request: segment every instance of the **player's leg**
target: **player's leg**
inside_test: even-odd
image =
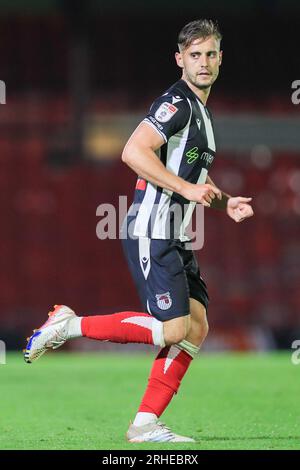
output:
[[[128,439],[132,442],[154,441],[185,442],[189,442],[193,441],[192,439],[174,434],[166,427],[157,420],[167,407],[175,394],[177,393],[181,382],[193,359],[198,352],[208,332],[208,325],[206,317],[206,310],[205,306],[195,299],[190,298],[190,304],[189,329],[186,337],[177,344],[170,347],[167,346],[161,350],[154,362],[150,375],[147,387],[136,417],[127,434]]]
[[[127,437],[129,441],[134,442],[149,440],[168,440],[174,442],[185,440],[189,441],[191,439],[175,435],[158,423],[158,419],[178,389],[191,360],[191,355],[185,351],[177,344],[182,342],[190,330],[190,317],[189,288],[187,278],[182,260],[178,253],[176,245],[170,241],[152,241],[152,256],[151,261],[154,266],[147,283],[147,296],[152,314],[163,322],[166,346],[161,349],[153,364],[145,393],[133,423],[128,430]],[[157,295],[156,292],[164,292],[164,295]]]
[[[146,424],[149,418],[154,419],[160,416],[168,405],[175,393],[177,393],[182,379],[192,360],[198,352],[201,345],[207,333],[206,311],[204,306],[194,299],[189,299],[191,315],[182,318],[187,319],[185,327],[187,328],[185,337],[177,336],[172,337],[178,341],[166,345],[159,353],[154,363],[151,371],[147,388],[139,409],[139,413],[151,413],[152,416],[140,415],[138,414],[135,420],[135,424]],[[170,322],[164,322],[164,327],[168,326],[172,328],[175,324],[174,320]]]
[[[191,313],[188,332],[185,338],[185,341],[189,342],[196,347],[200,348],[206,337],[208,333],[209,329],[206,313],[206,309],[204,305],[197,300],[190,297],[190,309]]]
[[[169,240],[152,240],[146,237],[133,237],[128,227],[128,236],[122,239],[124,253],[127,260],[128,266],[138,291],[143,308],[143,313],[133,312],[123,312],[106,316],[92,316],[84,317],[81,324],[83,336],[94,339],[125,343],[130,342],[151,344],[161,346],[168,344],[173,344],[185,337],[189,327],[187,319],[183,317],[189,313],[187,305],[176,304],[176,299],[170,297],[168,277],[174,271],[175,275],[183,269],[177,254],[170,246]],[[161,311],[165,310],[169,321],[164,324],[159,316],[154,313],[157,308]],[[179,290],[178,295],[186,295],[187,287],[186,283],[173,286]]]
[[[78,317],[69,307],[62,305],[55,305],[53,311],[49,313],[49,318],[46,323],[36,330],[34,330],[33,334],[28,340],[27,346],[24,352],[24,357],[26,362],[30,363],[36,360],[44,354],[47,349],[56,349],[63,345],[67,340],[84,336],[88,338],[119,343],[141,343],[162,346],[173,344],[184,338],[189,328],[186,317],[170,320],[167,325],[148,314],[141,312],[126,311],[108,315],[85,317]]]
[[[150,375],[147,387],[138,412],[133,424],[133,439],[141,439],[140,435],[142,429],[146,434],[147,427],[156,422],[171,401],[173,396],[177,393],[181,382],[192,360],[198,352],[208,332],[208,325],[206,317],[206,311],[209,300],[205,283],[201,278],[197,262],[194,256],[193,252],[179,249],[178,250],[184,266],[189,288],[189,293],[192,297],[189,298],[190,314],[187,318],[187,324],[188,330],[184,339],[178,339],[178,344],[174,344],[170,347],[167,346],[161,350],[154,362]]]
[[[67,340],[80,337],[85,337],[102,341],[109,341],[119,343],[140,343],[163,346],[165,346],[163,328],[163,324],[159,321],[147,313],[130,311],[119,312],[109,315],[96,315],[83,317],[77,316],[73,310],[67,306],[63,305],[55,305],[53,311],[49,312],[49,319],[39,328],[35,330],[30,338],[27,338],[28,342],[24,354],[24,358],[27,363],[31,363],[39,358],[49,349],[56,349],[63,345]]]
[[[173,320],[164,322],[164,326],[169,332],[170,337],[177,339],[179,344],[170,344],[161,349],[154,362],[151,370],[146,390],[136,416],[127,433],[127,439],[131,442],[143,442],[147,441],[164,442],[195,442],[191,438],[175,434],[167,427],[158,420],[161,415],[169,404],[172,398],[177,391],[194,355],[198,352],[198,348],[193,348],[192,344],[186,351],[187,343],[181,335],[176,336],[176,332],[172,329],[176,323]],[[185,320],[186,338],[191,330],[191,320],[190,315],[183,317]]]
[[[68,307],[59,305],[54,307],[53,311],[49,313],[49,320],[37,330],[34,330],[34,334],[28,339],[28,343],[24,355],[25,361],[30,363],[36,360],[49,349],[55,349],[61,346],[66,341],[70,339],[83,336],[92,339],[122,343],[133,342],[164,346],[163,327],[162,323],[147,313],[147,307],[145,303],[145,286],[144,265],[142,261],[144,248],[148,246],[147,239],[141,242],[138,238],[128,237],[123,238],[123,248],[131,271],[133,276],[144,307],[144,312],[125,311],[107,315],[79,316],[75,315],[74,311]]]
[[[119,312],[109,315],[97,315],[82,317],[77,316],[69,307],[61,305],[55,306],[53,311],[49,313],[49,319],[29,338],[24,357],[26,362],[30,363],[36,360],[49,349],[56,349],[70,339],[82,336],[92,339],[122,343],[141,343],[162,346],[174,343],[185,337],[188,327],[186,319],[174,318],[164,326],[162,321],[145,312],[150,309],[149,301],[155,304],[159,302],[168,307],[169,296],[160,295],[158,301],[154,294],[152,301],[147,298],[146,285],[149,279],[152,284],[158,268],[156,259],[151,260],[150,251],[150,239],[145,238],[141,239],[130,239],[126,241],[126,253],[130,267],[144,307],[144,312],[137,312],[129,311]],[[159,248],[160,252],[166,251],[167,240]],[[145,271],[145,255],[148,261]],[[166,261],[171,261],[168,255]],[[150,269],[152,263],[155,267]],[[154,292],[162,292],[160,289]]]
[[[176,251],[170,247],[170,240],[152,240],[146,237],[123,239],[123,245],[128,264],[143,306],[143,311],[150,313],[123,312],[106,316],[94,316],[84,317],[81,324],[83,336],[94,339],[125,343],[130,342],[151,344],[162,346],[174,344],[182,340],[186,335],[189,329],[189,324],[188,320],[189,310],[188,302],[182,301],[178,302],[176,298],[185,299],[188,295],[188,288],[182,264]],[[164,317],[159,314],[165,312]],[[182,274],[183,279],[179,278]]]

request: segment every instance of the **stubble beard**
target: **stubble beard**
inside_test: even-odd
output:
[[[212,78],[209,83],[205,83],[201,84],[202,83],[197,82],[196,78],[191,77],[187,72],[186,75],[191,84],[193,85],[200,90],[206,90],[210,88],[212,88],[211,87],[215,81],[217,77],[212,77]]]
[[[210,82],[209,83],[205,83],[201,84],[202,83],[197,82],[197,80],[193,80],[190,76],[189,79],[190,79],[192,84],[200,90],[206,90],[210,88],[213,84],[214,82],[214,80],[210,80]]]

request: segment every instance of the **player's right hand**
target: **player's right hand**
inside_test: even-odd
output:
[[[217,187],[207,183],[208,184],[189,184],[184,190],[182,195],[188,200],[200,203],[206,207],[210,207],[213,199],[217,196],[221,201],[222,195],[221,191]]]

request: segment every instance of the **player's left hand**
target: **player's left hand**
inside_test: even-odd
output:
[[[243,197],[237,196],[239,197],[232,197],[228,199],[227,203],[227,207],[226,211],[229,217],[231,217],[234,221],[239,222],[254,215],[253,209],[249,203],[252,199],[252,198]]]

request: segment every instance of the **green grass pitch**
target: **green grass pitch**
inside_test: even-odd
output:
[[[155,352],[144,354],[72,353],[55,352],[44,356],[34,364],[28,365],[23,362],[22,354],[13,353],[7,354],[7,365],[0,365],[1,400],[0,449],[172,449],[300,449],[300,412],[299,401],[300,367],[291,364],[291,354],[201,354],[193,362],[183,381],[179,392],[161,419],[176,432],[196,438],[196,444],[130,444],[125,441],[125,434],[129,421],[135,414],[145,387]]]

